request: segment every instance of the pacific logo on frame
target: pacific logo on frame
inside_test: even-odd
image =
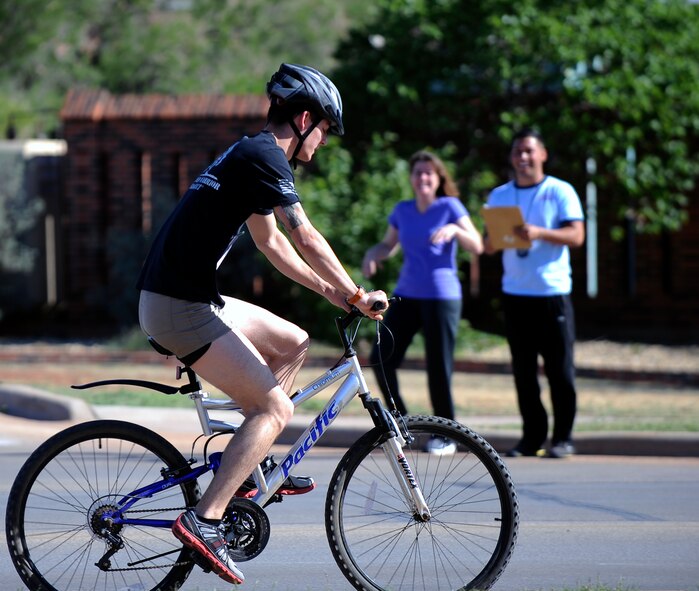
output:
[[[309,431],[303,442],[294,452],[287,455],[281,465],[284,478],[288,476],[292,466],[298,464],[305,455],[305,453],[311,449],[323,433],[326,428],[330,425],[339,413],[336,402],[334,402],[321,414],[315,418],[314,425],[309,428]]]

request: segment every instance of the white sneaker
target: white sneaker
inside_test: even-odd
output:
[[[456,451],[456,444],[452,441],[442,437],[432,437],[427,443],[425,447],[425,452],[435,455],[453,455]]]

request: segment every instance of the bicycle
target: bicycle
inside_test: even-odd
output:
[[[363,315],[355,309],[335,322],[345,352],[333,367],[290,396],[296,407],[334,384],[340,384],[323,409],[274,468],[266,473],[259,465],[252,476],[257,490],[250,498],[232,497],[221,526],[236,562],[248,561],[263,552],[271,533],[265,506],[282,498],[277,491],[292,470],[298,466],[352,399],[358,396],[375,426],[348,448],[331,477],[325,504],[326,535],[335,561],[351,585],[358,590],[418,590],[489,589],[501,575],[509,561],[516,542],[519,515],[515,487],[504,462],[486,440],[460,423],[435,416],[402,416],[371,397],[353,344]],[[220,465],[221,452],[207,453],[212,437],[234,435],[240,424],[211,418],[209,410],[239,410],[232,400],[211,399],[191,367],[177,367],[177,380],[186,375],[189,381],[181,387],[133,379],[107,380],[74,386],[81,389],[116,384],[144,387],[166,394],[184,394],[193,400],[203,431],[195,439],[188,459],[161,435],[128,421],[98,420],[72,426],[48,439],[31,454],[18,474],[11,489],[6,516],[7,541],[14,566],[29,589],[58,591],[107,590],[175,590],[181,587],[196,564],[209,571],[207,563],[180,543],[169,531],[176,517],[200,499],[199,478]],[[453,455],[434,456],[423,451],[428,440],[436,435],[450,439],[458,448]],[[194,448],[203,437],[203,464],[197,465]],[[163,355],[170,352],[152,343]]]

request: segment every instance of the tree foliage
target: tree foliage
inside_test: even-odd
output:
[[[0,53],[4,58],[0,76],[0,125],[12,124],[23,138],[53,133],[58,125],[58,112],[68,89],[74,86],[101,87],[114,93],[262,93],[266,82],[282,61],[299,61],[328,71],[334,64],[333,51],[350,26],[367,18],[372,13],[370,0],[355,0],[351,3],[332,0],[289,0],[282,5],[259,0],[54,0],[47,2],[32,0],[4,0],[0,7]]]
[[[415,198],[409,179],[408,159],[399,155],[399,138],[393,133],[372,135],[359,163],[337,138],[318,151],[310,168],[301,171],[297,183],[304,207],[313,223],[327,239],[352,277],[368,289],[377,288],[393,294],[402,261],[402,252],[383,262],[375,277],[362,278],[361,264],[366,250],[383,238],[387,228],[388,216],[399,201]],[[334,326],[313,323],[314,318],[329,318],[337,312],[328,302],[306,292],[296,295],[304,304],[296,307],[307,316],[299,319],[303,326],[315,326],[316,335],[334,342]],[[422,145],[440,156],[449,168],[454,147],[448,145],[438,148]],[[460,251],[460,261],[469,257]]]
[[[549,170],[582,186],[587,158],[595,158],[603,207],[610,208],[619,220],[631,215],[641,231],[677,230],[686,219],[687,194],[694,190],[699,163],[695,157],[699,132],[699,94],[694,90],[699,72],[699,5],[681,0],[585,0],[576,2],[525,0],[520,2],[452,0],[381,0],[378,17],[367,25],[356,28],[336,53],[342,60],[335,77],[346,95],[346,111],[354,153],[360,153],[365,142],[377,131],[392,130],[410,150],[418,143],[453,141],[459,149],[463,179],[472,194],[482,194],[495,177],[503,179],[507,146],[515,128],[533,123],[542,130],[555,157]]]
[[[697,190],[699,122],[699,4],[685,0],[479,0],[286,0],[282,4],[259,0],[4,0],[0,5],[0,127],[13,127],[21,138],[53,133],[58,127],[58,112],[68,89],[74,86],[100,87],[115,93],[261,93],[270,74],[283,60],[311,64],[330,74],[343,92],[347,136],[320,151],[313,165],[299,173],[299,188],[310,215],[357,278],[364,250],[383,236],[387,215],[397,200],[410,197],[406,160],[416,149],[430,147],[452,163],[468,208],[475,213],[488,191],[507,177],[507,147],[516,128],[533,124],[542,129],[551,153],[548,170],[581,188],[586,180],[586,161],[594,158],[601,210],[609,210],[621,223],[611,231],[620,237],[625,219],[632,218],[640,231],[655,232],[678,229],[685,221],[688,196]],[[375,283],[391,290],[400,260],[390,261]],[[112,277],[127,277],[134,270],[112,269]],[[313,306],[303,306],[297,313],[313,315]]]
[[[332,73],[344,96],[348,134],[345,142],[353,156],[352,174],[367,166],[362,153],[376,134],[395,133],[402,158],[421,146],[453,143],[458,149],[458,174],[470,195],[480,197],[505,175],[505,150],[514,128],[532,122],[543,130],[554,157],[550,170],[581,186],[587,157],[596,159],[602,206],[610,208],[620,220],[632,215],[641,230],[677,229],[685,221],[687,194],[694,190],[699,163],[695,158],[699,128],[699,93],[694,91],[699,72],[699,5],[685,0],[579,0],[575,2],[529,0],[513,3],[502,0],[391,0],[340,2],[333,0],[288,0],[282,7],[259,0],[54,0],[44,4],[33,0],[6,0],[0,7],[0,48],[4,61],[0,76],[0,119],[26,136],[52,132],[67,88],[87,84],[119,93],[261,92],[270,73],[283,61],[310,63]]]

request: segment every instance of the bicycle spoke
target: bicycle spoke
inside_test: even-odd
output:
[[[118,517],[122,501],[128,501],[129,508],[122,516],[130,520],[172,520],[186,507],[196,504],[198,491],[194,479],[186,485],[163,489],[157,486],[142,498],[133,497],[132,492],[162,481],[161,468],[182,469],[187,464],[179,452],[160,436],[142,427],[118,421],[95,421],[68,429],[50,439],[29,458],[13,486],[12,496],[18,500],[8,511],[7,526],[11,554],[21,576],[32,576],[31,588],[41,581],[44,588],[59,591],[80,591],[136,589],[153,590],[179,588],[193,566],[184,556],[181,543],[173,537],[169,528],[155,527],[142,523],[121,523]]]
[[[393,591],[417,591],[489,588],[507,564],[514,544],[517,525],[516,500],[509,475],[496,453],[480,438],[456,423],[434,417],[409,418],[408,425],[414,441],[403,450],[430,511],[430,519],[425,521],[418,515],[393,473],[389,460],[377,446],[378,439],[370,434],[355,444],[346,454],[333,476],[326,504],[328,535],[334,558],[357,589],[385,589]],[[433,436],[446,437],[458,445],[456,453],[448,456],[433,456],[423,451],[426,442]]]

